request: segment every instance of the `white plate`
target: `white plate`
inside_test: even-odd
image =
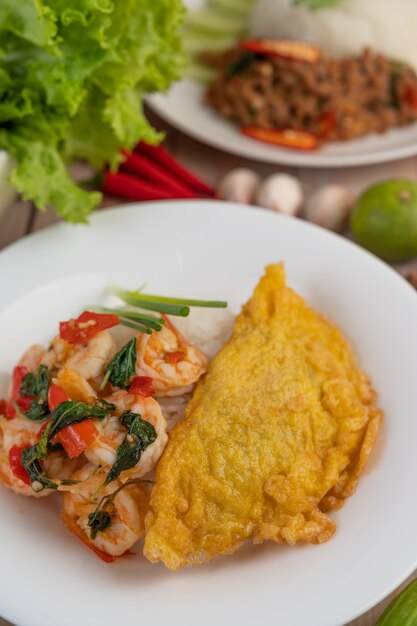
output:
[[[351,340],[380,393],[380,402],[386,413],[385,425],[357,491],[341,510],[332,514],[339,530],[329,543],[319,546],[281,546],[271,543],[244,549],[233,557],[220,558],[209,564],[172,573],[160,565],[151,565],[138,555],[109,566],[101,562],[68,533],[58,516],[58,504],[54,497],[40,500],[20,497],[0,488],[0,614],[21,626],[112,626],[116,624],[156,626],[207,626],[232,624],[250,626],[260,622],[265,626],[340,626],[372,606],[402,582],[417,565],[417,500],[415,490],[417,475],[417,384],[417,297],[411,287],[383,263],[348,241],[299,220],[284,217],[258,209],[217,202],[180,202],[124,206],[93,215],[90,227],[59,224],[20,241],[0,254],[1,287],[0,296],[1,394],[5,392],[6,375],[22,351],[32,341],[47,342],[56,331],[58,320],[74,315],[82,307],[103,298],[105,285],[113,283],[134,287],[147,280],[149,290],[169,294],[228,299],[234,310],[247,299],[267,263],[285,259],[289,283],[305,295],[314,307],[336,321]]]
[[[221,117],[212,109],[204,105],[204,86],[191,80],[185,79],[173,85],[168,95],[156,94],[146,100],[157,113],[175,127],[206,144],[249,159],[292,166],[307,167],[343,167],[379,163],[407,157],[417,154],[417,123],[403,128],[393,129],[382,135],[370,135],[360,139],[343,142],[330,143],[317,151],[307,152],[285,149],[254,140],[240,134],[237,126]],[[185,4],[193,10],[206,6],[206,0],[185,0]]]

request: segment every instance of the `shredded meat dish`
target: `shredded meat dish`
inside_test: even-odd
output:
[[[407,125],[417,120],[417,77],[413,70],[405,64],[389,60],[381,54],[365,48],[360,56],[337,59],[330,58],[321,52],[315,62],[310,62],[248,51],[241,44],[220,54],[204,54],[204,61],[217,69],[215,78],[207,88],[206,103],[217,111],[220,115],[237,123],[242,127],[250,126],[268,130],[279,129],[298,129],[312,133],[322,140],[347,140],[375,132],[381,133],[392,127]]]

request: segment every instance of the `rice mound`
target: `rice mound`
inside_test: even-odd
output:
[[[336,58],[347,55],[357,55],[365,46],[384,53],[387,57],[406,62],[417,71],[417,40],[413,26],[417,23],[417,0],[341,0],[339,5],[314,11],[302,6],[293,6],[293,0],[259,0],[256,4],[251,17],[250,31],[253,36],[267,38],[288,38],[311,42],[318,45],[326,52]]]

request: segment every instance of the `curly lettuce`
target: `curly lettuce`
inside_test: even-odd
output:
[[[181,28],[184,12],[182,0],[18,0],[0,0],[0,147],[8,151],[16,164],[10,180],[25,199],[31,199],[41,211],[51,205],[64,220],[83,223],[102,197],[96,192],[88,193],[74,183],[68,173],[67,164],[80,157],[99,169],[105,164],[118,165],[121,146],[130,149],[141,139],[155,144],[162,138],[147,122],[142,109],[143,94],[167,89],[172,82],[180,77],[184,63],[181,45]]]

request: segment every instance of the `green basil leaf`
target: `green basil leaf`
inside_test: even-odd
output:
[[[130,380],[135,373],[136,365],[136,338],[134,337],[117,353],[115,355],[109,364],[106,369],[106,378],[115,386],[125,389],[129,387]]]
[[[117,451],[116,459],[109,471],[103,486],[107,485],[118,478],[123,471],[130,469],[136,466],[140,459],[143,451],[156,440],[157,436],[156,431],[152,424],[142,419],[139,414],[133,413],[127,411],[122,414],[121,419],[122,424],[128,428],[128,433],[119,447]]]
[[[23,414],[27,419],[36,422],[43,422],[50,416],[49,408],[47,403],[40,402],[37,400],[32,400],[30,404],[30,409]]]
[[[26,470],[30,476],[32,489],[36,492],[41,492],[44,488],[57,489],[57,484],[48,478],[43,471],[38,460],[39,450],[37,444],[26,449],[22,450],[21,459],[22,465]]]
[[[40,365],[38,369],[33,372],[29,372],[23,377],[19,393],[24,397],[35,397],[31,402],[29,410],[24,413],[25,417],[32,421],[38,422],[45,421],[49,414],[48,399],[48,394],[50,383],[50,376],[48,368],[44,365]]]
[[[59,404],[52,413],[51,422],[51,426],[47,440],[51,439],[64,428],[70,425],[81,422],[89,418],[95,418],[102,419],[114,409],[114,405],[102,400],[98,400],[94,405],[89,405],[71,400],[67,400]]]
[[[87,525],[91,528],[90,536],[93,541],[96,537],[97,533],[103,531],[107,528],[111,526],[111,517],[109,512],[101,509],[97,509],[93,512],[88,515],[88,521]]]

